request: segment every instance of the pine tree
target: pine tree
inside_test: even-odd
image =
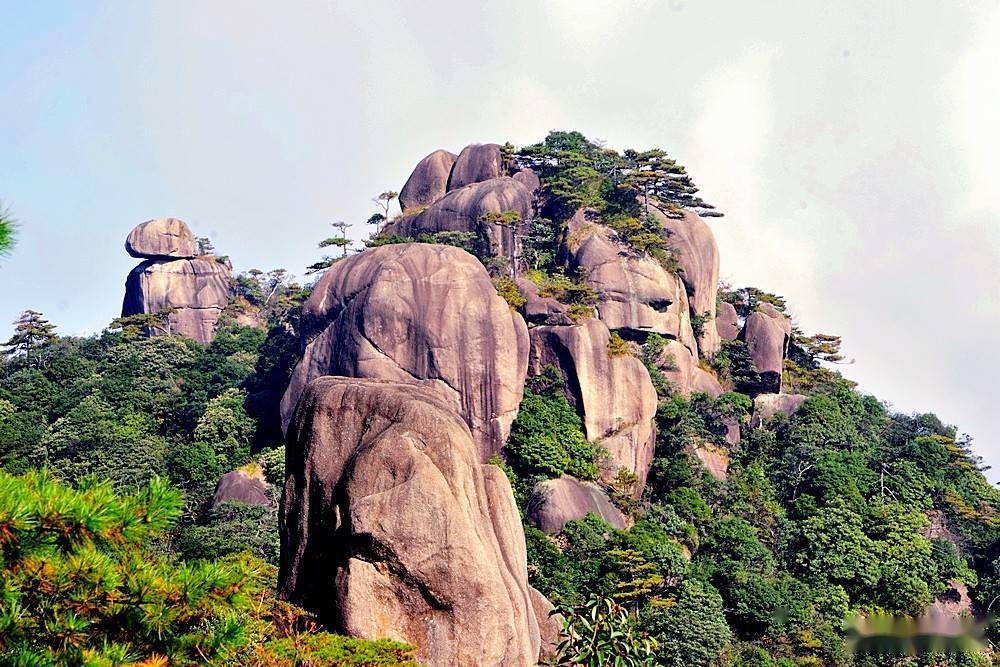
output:
[[[9,254],[14,245],[15,235],[15,223],[13,219],[6,210],[0,207],[0,257]]]
[[[15,333],[2,347],[7,348],[4,353],[12,357],[23,354],[28,364],[41,364],[41,351],[56,337],[55,327],[42,317],[41,313],[29,309],[23,312],[19,319],[15,323]]]

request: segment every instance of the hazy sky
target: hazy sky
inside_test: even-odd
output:
[[[131,227],[151,217],[179,216],[233,259],[236,269],[286,267],[297,275],[320,255],[315,245],[335,219],[361,222],[373,211],[370,196],[402,185],[413,165],[429,151],[480,141],[533,143],[552,129],[577,129],[616,148],[661,146],[687,166],[706,198],[728,214],[711,222],[721,248],[723,276],[737,285],[752,285],[786,295],[802,329],[841,334],[854,365],[843,370],[864,388],[904,410],[932,410],[977,439],[977,450],[1000,469],[1000,429],[994,385],[1000,377],[998,270],[1000,263],[1000,187],[993,162],[1000,153],[1000,3],[899,0],[747,2],[709,0],[464,2],[34,2],[0,0],[5,45],[0,50],[0,197],[21,222],[20,246],[0,267],[0,336],[24,307],[43,311],[66,335],[96,332],[119,313],[125,276],[135,263],[122,248]]]

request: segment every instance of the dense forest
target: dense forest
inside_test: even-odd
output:
[[[744,339],[727,340],[697,363],[724,389],[720,395],[679,391],[665,370],[665,336],[612,331],[607,355],[640,359],[656,391],[654,455],[644,487],[629,473],[601,479],[602,450],[589,439],[564,375],[549,365],[530,378],[504,450],[489,461],[502,468],[526,517],[535,485],[565,475],[599,484],[625,520],[618,528],[595,514],[569,521],[554,535],[525,522],[529,581],[558,609],[565,630],[553,664],[783,667],[993,664],[993,652],[966,639],[944,638],[916,656],[901,656],[894,645],[855,654],[849,641],[851,619],[921,615],[947,600],[986,615],[1000,596],[1000,494],[987,480],[970,441],[932,414],[899,414],[878,398],[862,394],[838,369],[840,338],[792,327],[783,364],[782,391],[806,397],[797,409],[762,415],[753,402],[764,382]],[[416,665],[415,647],[387,640],[367,641],[326,632],[318,617],[275,594],[280,548],[278,517],[286,464],[279,403],[301,353],[300,316],[313,284],[299,285],[285,270],[249,270],[234,277],[231,299],[208,345],[174,334],[152,335],[148,316],[121,317],[84,339],[59,335],[57,314],[28,311],[16,322],[0,365],[0,662],[15,665]],[[485,220],[513,238],[501,253],[471,232],[400,233],[412,211],[389,214],[396,192],[380,194],[367,247],[414,242],[457,245],[480,259],[512,310],[524,308],[523,279],[563,306],[574,323],[593,317],[596,291],[564,255],[572,217],[585,209],[636,256],[652,258],[671,275],[682,270],[650,203],[671,215],[717,216],[681,166],[660,150],[615,152],[574,132],[554,132],[538,145],[502,148],[510,168],[534,170],[540,180],[538,212],[531,220],[501,215]],[[717,303],[731,304],[741,322],[762,308],[789,313],[781,296],[751,287],[720,286]],[[221,476],[236,470],[263,482],[269,501],[258,504],[214,499]],[[311,268],[318,275],[355,253],[342,228],[320,246],[344,248]],[[728,460],[725,475],[713,474],[698,454],[710,449]],[[997,637],[988,626],[985,647]]]

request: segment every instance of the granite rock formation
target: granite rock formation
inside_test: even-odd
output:
[[[527,504],[526,519],[530,524],[549,534],[559,533],[568,521],[581,519],[592,513],[603,519],[616,528],[623,530],[626,528],[626,518],[619,509],[613,505],[605,492],[597,484],[578,480],[572,476],[564,475],[558,478],[546,480],[538,483],[534,488]]]
[[[444,196],[447,191],[448,180],[457,156],[445,150],[436,150],[419,162],[399,193],[399,202],[403,212],[425,207]]]
[[[749,349],[753,362],[761,377],[761,390],[765,393],[780,393],[784,360],[792,328],[790,320],[770,303],[763,302],[758,305],[758,309],[747,317],[743,332],[743,337]]]

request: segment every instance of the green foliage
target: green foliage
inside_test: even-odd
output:
[[[307,665],[311,667],[382,667],[386,666],[407,667],[420,667],[414,658],[415,648],[406,644],[387,639],[372,641],[322,633],[301,635],[273,640],[264,646],[257,657],[262,667],[296,667]]]
[[[617,331],[611,333],[608,345],[608,353],[610,357],[631,356],[631,350],[628,344],[620,335]]]
[[[524,305],[525,299],[515,281],[508,276],[502,276],[494,281],[498,293],[508,304],[513,309],[518,309]]]
[[[0,257],[8,255],[12,250],[14,246],[16,238],[16,224],[14,220],[6,209],[0,206]]]
[[[594,479],[597,474],[596,456],[593,447],[585,437],[581,420],[561,392],[536,393],[526,388],[518,415],[512,426],[505,453],[514,468],[522,475],[540,474],[556,478],[562,474],[570,474],[581,479]]]
[[[722,600],[717,591],[708,584],[689,579],[681,585],[677,599],[673,604],[652,606],[645,610],[642,617],[642,625],[658,643],[654,664],[672,667],[711,667],[728,646],[731,640],[731,632],[724,617]]]
[[[214,559],[243,552],[250,552],[264,561],[277,565],[279,548],[277,506],[264,506],[248,505],[238,501],[227,501],[212,509],[206,524],[185,526],[177,535],[175,545],[179,553],[186,559]]]
[[[557,647],[554,665],[586,665],[590,666],[617,665],[624,667],[639,667],[654,664],[655,642],[642,634],[636,626],[635,620],[626,608],[609,598],[594,595],[584,603],[576,606],[564,606],[557,608],[563,623],[562,638]]]

